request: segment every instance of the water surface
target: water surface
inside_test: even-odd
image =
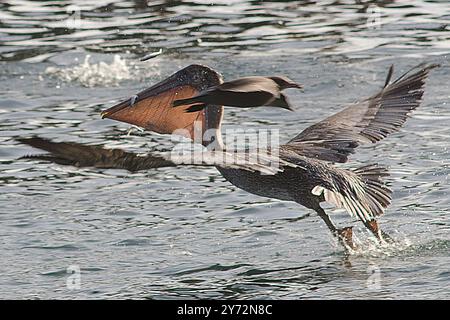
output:
[[[449,97],[450,7],[447,1],[334,1],[171,1],[96,1],[23,1],[0,3],[0,243],[0,298],[128,298],[161,299],[194,298],[289,299],[310,298],[441,299],[450,297],[450,204]],[[246,128],[279,128],[285,140],[316,121],[340,109],[345,104],[369,96],[382,86],[388,67],[394,62],[398,74],[423,61],[442,63],[442,67],[431,74],[422,106],[400,132],[377,144],[358,149],[349,165],[354,167],[364,162],[379,162],[390,166],[394,201],[380,221],[384,229],[396,238],[397,244],[380,248],[352,218],[337,211],[332,218],[340,225],[355,224],[357,241],[365,248],[347,257],[339,248],[320,219],[299,205],[253,196],[227,183],[214,168],[165,168],[131,174],[121,170],[82,169],[39,161],[16,160],[22,155],[40,152],[17,142],[16,138],[37,135],[58,141],[72,141],[116,147],[140,153],[156,147],[171,147],[170,137],[133,131],[128,135],[129,125],[100,119],[100,111],[194,62],[209,65],[230,79],[245,75],[283,74],[305,84],[305,92],[287,91],[297,110],[295,114],[264,108],[240,111],[226,109],[224,129],[243,124]],[[81,287],[72,291],[66,285],[70,265],[81,268]],[[138,58],[161,49],[162,55],[142,63]]]

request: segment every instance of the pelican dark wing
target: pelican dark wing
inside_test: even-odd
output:
[[[72,165],[78,167],[91,167],[107,169],[124,169],[132,172],[152,169],[164,167],[189,166],[215,166],[227,169],[237,169],[271,175],[283,171],[283,166],[296,166],[280,159],[276,156],[265,153],[252,154],[247,152],[235,152],[199,150],[198,152],[168,152],[157,154],[138,154],[118,149],[107,149],[101,146],[95,145],[86,145],[75,142],[54,142],[50,140],[39,137],[34,137],[30,138],[19,138],[18,141],[22,143],[49,152],[45,154],[26,155],[21,159],[31,159],[48,161],[64,165]]]
[[[246,108],[262,106],[268,106],[279,107],[292,110],[286,98],[281,92],[281,88],[273,79],[269,77],[254,76],[250,77],[241,78],[227,82],[221,84],[207,89],[192,97],[178,99],[173,102],[174,107],[197,104],[187,109],[190,112],[200,109],[207,105],[220,105]],[[294,83],[290,83],[291,86],[302,87]],[[200,107],[196,106],[200,103]]]
[[[43,160],[65,165],[72,165],[78,167],[93,167],[107,169],[124,169],[132,172],[154,168],[176,166],[173,162],[167,160],[161,156],[149,155],[144,156],[119,149],[107,149],[101,146],[91,145],[86,145],[74,142],[56,142],[39,137],[34,137],[30,138],[19,138],[18,141],[22,143],[47,152],[46,154],[40,154],[28,155],[21,158]]]
[[[316,124],[310,126],[287,143],[284,147],[305,156],[327,161],[345,163],[348,159],[348,155],[354,153],[355,148],[364,143],[374,143],[381,140],[390,134],[397,131],[405,122],[410,112],[417,108],[422,100],[425,82],[431,69],[438,67],[438,64],[418,65],[393,82],[389,84],[392,73],[392,66],[389,72],[385,86],[380,92],[365,100],[354,104]]]
[[[245,77],[233,80],[223,83],[212,90],[222,91],[235,92],[254,92],[265,91],[270,92],[275,95],[279,93],[280,89],[276,82],[271,79],[267,77],[259,76],[253,76],[249,77]]]

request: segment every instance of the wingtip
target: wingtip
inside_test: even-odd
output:
[[[438,63],[431,63],[429,64],[425,62],[419,63],[421,64],[416,65],[405,72],[394,81],[392,82],[387,83],[387,85],[397,84],[398,83],[404,80],[409,77],[417,77],[426,78],[428,75],[429,71],[435,68],[442,66]]]
[[[431,63],[429,64],[425,62],[423,62],[414,67],[409,71],[411,71],[415,69],[420,69],[420,71],[424,72],[428,72],[428,71],[433,69],[436,68],[441,67],[441,64],[437,63]]]
[[[189,105],[190,104],[194,102],[190,101],[191,98],[187,98],[189,99],[184,99],[174,100],[172,103],[172,107],[176,107]]]
[[[16,137],[18,138],[15,138],[16,141],[22,143],[24,143],[28,140],[32,138],[30,138]]]
[[[179,100],[175,100],[174,102],[173,100],[172,107],[175,108],[183,105],[183,103]]]
[[[441,67],[442,65],[438,63],[434,63],[430,64],[425,68],[430,70],[432,69]]]
[[[40,137],[35,135],[34,135],[30,137],[16,137],[15,140],[23,144],[30,145],[36,144],[36,143],[44,141],[45,143],[46,139]]]
[[[206,108],[207,105],[205,104],[197,104],[193,105],[185,109],[185,113],[191,113],[201,111],[205,108]]]
[[[391,81],[394,70],[394,64],[391,64],[391,66],[389,68],[387,76],[385,82],[384,87],[387,87]]]

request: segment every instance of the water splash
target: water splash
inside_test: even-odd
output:
[[[375,258],[402,257],[419,255],[424,256],[432,256],[443,253],[447,254],[450,247],[450,240],[444,239],[437,239],[423,238],[417,235],[413,237],[404,235],[398,231],[393,238],[395,242],[380,244],[375,238],[362,236],[360,237],[354,235],[353,239],[357,249],[351,250],[348,252],[350,256],[358,257]]]
[[[123,59],[119,55],[115,55],[112,62],[108,64],[108,63],[101,61],[98,63],[90,63],[91,55],[87,55],[81,64],[66,68],[49,67],[45,70],[45,74],[53,76],[67,82],[80,82],[84,87],[105,86],[117,86],[121,81],[130,79],[134,76],[131,70],[133,66],[129,64]]]
[[[357,249],[350,250],[349,254],[354,256],[377,257],[390,257],[399,255],[404,253],[411,249],[414,245],[413,241],[405,236],[398,237],[394,238],[394,241],[389,243],[379,243],[375,238],[371,237],[361,237],[361,239],[355,235],[353,239]]]
[[[379,243],[377,239],[370,234],[365,233],[361,234],[353,233],[353,242],[356,248],[352,249],[348,248],[347,253],[351,256],[357,257],[378,258],[383,258],[407,254],[412,250],[415,250],[417,246],[417,241],[412,239],[401,233],[397,232],[394,237],[391,233],[394,241],[390,242]],[[338,251],[342,251],[342,245],[335,239],[333,239],[334,248]]]

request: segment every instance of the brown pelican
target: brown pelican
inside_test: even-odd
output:
[[[261,196],[296,202],[317,212],[334,235],[347,247],[353,247],[352,236],[352,227],[336,228],[320,204],[326,202],[345,209],[350,215],[358,217],[379,241],[390,240],[389,236],[381,231],[376,220],[385,210],[391,201],[391,191],[381,180],[388,175],[386,168],[377,164],[370,164],[351,170],[334,167],[334,163],[344,163],[360,144],[374,143],[397,131],[405,122],[409,113],[420,105],[429,71],[439,65],[418,65],[391,83],[394,68],[390,68],[384,87],[377,93],[369,98],[350,105],[339,112],[307,128],[278,149],[280,168],[273,170],[257,162],[243,161],[232,164],[218,164],[213,155],[227,152],[221,138],[222,106],[207,102],[204,108],[194,112],[184,112],[189,106],[173,108],[174,100],[189,99],[221,84],[223,79],[217,72],[208,67],[200,65],[190,65],[157,84],[102,112],[103,117],[133,124],[155,132],[170,134],[174,132],[187,136],[195,141],[197,131],[204,133],[208,131],[209,135],[202,135],[199,142],[210,149],[209,154],[199,165],[214,165],[229,182],[246,191]],[[51,154],[30,157],[53,161],[57,163],[105,168],[122,168],[132,171],[179,165],[169,157],[150,155],[143,157],[116,149],[105,149],[99,146],[84,146],[78,143],[54,142],[40,138],[26,138],[19,141],[47,151]]]
[[[424,91],[424,85],[430,70],[439,65],[433,64],[427,65],[423,64],[412,69],[391,83],[393,68],[390,68],[384,87],[376,94],[362,101],[352,104],[341,111],[307,128],[279,148],[279,158],[290,165],[281,164],[283,170],[271,175],[261,175],[259,171],[253,172],[236,168],[217,167],[220,173],[230,182],[236,186],[251,193],[261,196],[296,202],[315,211],[324,221],[332,233],[345,244],[353,248],[352,235],[352,227],[336,228],[320,204],[327,202],[339,208],[344,208],[351,216],[358,217],[379,241],[389,241],[389,236],[381,231],[376,220],[385,210],[390,203],[392,191],[383,183],[382,178],[389,176],[386,168],[377,164],[370,164],[351,170],[335,167],[332,163],[344,163],[359,145],[366,143],[374,143],[397,131],[405,122],[409,113],[420,105]],[[205,146],[214,145],[214,150],[225,150],[221,137],[220,129],[224,106],[214,104],[218,101],[227,101],[228,97],[226,92],[217,100],[209,97],[208,89],[219,88],[222,83],[222,77],[211,68],[200,65],[190,65],[157,84],[137,94],[132,101],[126,100],[104,111],[102,117],[129,123],[157,132],[169,134],[180,128],[185,129],[189,137],[194,139],[194,121],[200,122],[202,133],[211,128],[215,134],[203,137],[201,143]],[[189,106],[182,108],[171,108],[176,99],[182,104],[200,101],[206,104],[205,108],[189,113],[184,112]],[[243,106],[251,102],[252,93],[247,97],[245,91],[242,95]],[[231,93],[233,105],[239,105],[239,99]],[[208,97],[202,100],[197,97]]]
[[[193,105],[186,109],[187,112],[193,112],[201,110],[208,105],[218,105],[240,107],[246,108],[251,107],[266,106],[279,107],[293,111],[293,110],[285,95],[281,91],[288,88],[297,88],[301,89],[303,86],[285,77],[281,76],[266,77],[256,76],[252,76],[229,81],[205,90],[190,98],[174,100],[173,107],[184,105]]]

